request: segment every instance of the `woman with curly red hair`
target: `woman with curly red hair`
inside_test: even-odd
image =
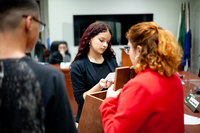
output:
[[[111,43],[110,41],[112,36],[112,32],[109,26],[106,24],[102,22],[94,22],[86,29],[80,41],[79,46],[78,52],[73,62],[70,70],[72,86],[73,88],[73,92],[75,99],[78,104],[78,110],[76,118],[76,122],[79,122],[80,117],[84,101],[85,98],[87,94],[94,92],[100,91],[104,88],[106,88],[110,87],[113,82],[108,82],[103,79],[111,72],[114,72],[116,67],[118,66],[116,60],[114,52],[112,48],[111,47]]]
[[[126,36],[128,40],[128,46],[125,47],[125,50],[129,56],[137,74],[134,78],[129,81],[124,85],[123,89],[118,90],[115,92],[110,88],[108,89],[107,96],[100,107],[101,114],[105,133],[112,133],[116,132],[121,133],[132,133],[136,132],[143,133],[143,132],[154,133],[184,132],[184,118],[183,95],[183,89],[180,78],[177,73],[178,66],[181,61],[182,54],[182,50],[176,40],[175,36],[171,33],[169,31],[165,30],[157,24],[153,22],[143,22],[135,25],[130,28],[127,33]]]

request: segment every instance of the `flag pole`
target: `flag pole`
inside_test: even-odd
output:
[[[184,31],[186,31],[186,3],[184,1],[184,13],[185,11],[184,16]]]
[[[190,22],[190,2],[188,2],[188,11],[189,25],[189,41],[190,55],[190,59],[191,57],[191,35]],[[191,67],[191,59],[189,63],[190,69]]]
[[[180,30],[178,27],[178,33],[177,36],[178,34],[177,39],[179,43],[179,38],[181,35],[181,31],[180,33],[181,30],[181,26],[183,14],[183,3],[182,1],[181,8],[181,12],[180,21],[180,25],[178,25],[180,28]],[[182,60],[178,67],[178,71],[182,71]],[[181,45],[181,44],[180,43],[180,45]]]

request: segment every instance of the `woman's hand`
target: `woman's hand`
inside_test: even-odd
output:
[[[105,88],[109,88],[114,82],[113,81],[109,81],[104,79],[102,79],[99,81],[99,85],[102,89]]]
[[[117,98],[121,92],[123,90],[121,89],[116,90],[118,91],[114,91],[113,89],[114,83],[113,85],[109,87],[107,93],[106,97],[112,97]]]
[[[101,79],[94,87],[87,91],[83,93],[83,97],[85,100],[86,95],[91,93],[100,91],[104,88],[109,88],[114,82],[113,81],[109,81],[104,79]]]

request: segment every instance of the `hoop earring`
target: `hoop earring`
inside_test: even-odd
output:
[[[90,47],[90,43],[89,41],[89,45]]]

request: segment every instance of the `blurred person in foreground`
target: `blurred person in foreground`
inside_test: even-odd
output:
[[[66,90],[65,80],[62,73],[58,70],[50,66],[42,65],[39,64],[26,55],[25,53],[31,52],[38,38],[39,31],[41,32],[44,28],[45,24],[40,19],[40,15],[38,5],[35,0],[1,0],[0,3],[0,70],[0,133],[40,133],[44,132],[51,133],[56,133],[77,132],[73,118]]]
[[[123,88],[114,92],[112,87],[108,88],[107,97],[100,106],[100,110],[103,123],[103,126],[105,133],[131,133],[147,133],[168,133],[175,132],[184,133],[184,118],[183,87],[180,79],[177,73],[178,66],[181,61],[182,54],[182,50],[173,34],[159,26],[159,25],[153,22],[143,22],[135,25],[130,28],[126,34],[128,41],[128,45],[124,48],[127,54],[128,54],[137,74],[134,78],[130,80],[125,84]]]

